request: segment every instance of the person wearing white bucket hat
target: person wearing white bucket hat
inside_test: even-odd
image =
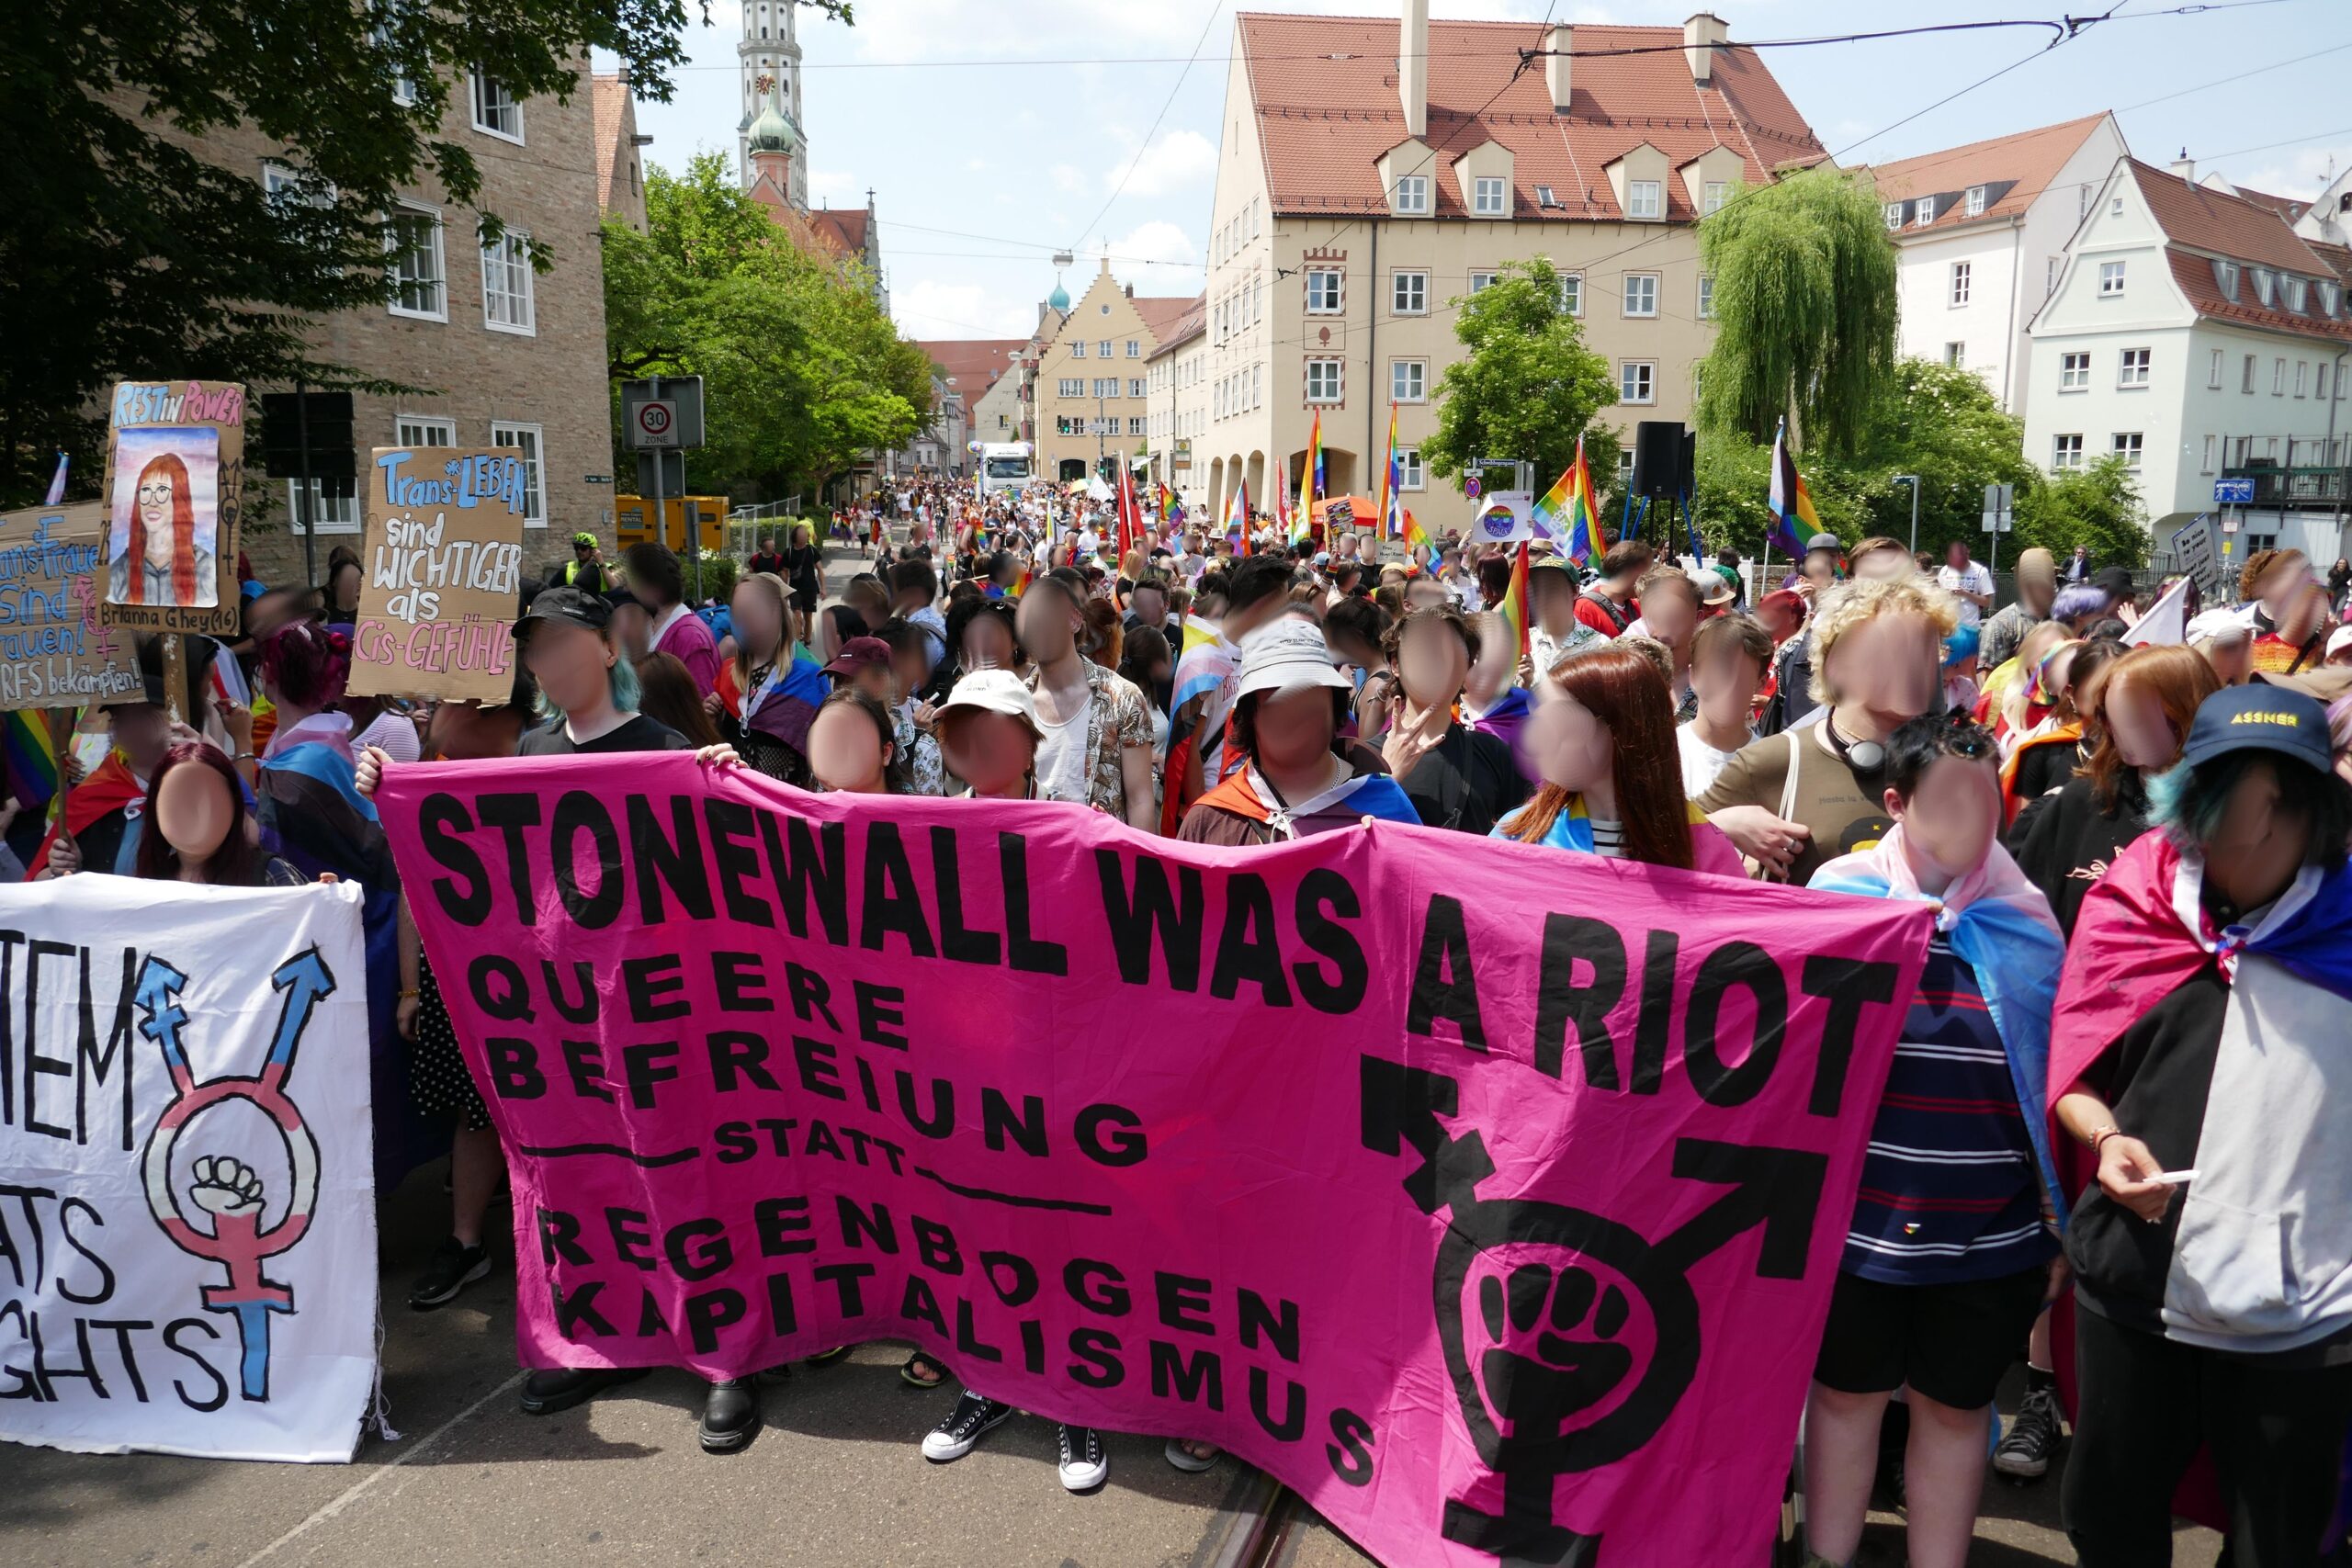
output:
[[[1336,667],[1323,634],[1306,620],[1286,615],[1251,634],[1243,643],[1228,738],[1248,761],[1193,806],[1177,834],[1184,841],[1235,846],[1271,844],[1351,825],[1365,817],[1415,823],[1419,818],[1374,751],[1341,735],[1352,699],[1352,682]]]
[[[1018,675],[1008,670],[978,670],[961,677],[934,714],[933,727],[948,773],[969,786],[962,794],[970,798],[1048,800],[1056,798],[1035,776],[1035,755],[1043,734],[1037,720],[1034,695]]]

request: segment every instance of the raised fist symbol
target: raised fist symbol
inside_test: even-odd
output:
[[[220,1218],[250,1218],[258,1216],[263,1201],[263,1184],[259,1174],[231,1156],[211,1157],[199,1157],[194,1162],[190,1198],[198,1206]]]
[[[1613,1340],[1626,1328],[1632,1310],[1617,1285],[1601,1286],[1587,1269],[1570,1264],[1555,1270],[1532,1262],[1513,1269],[1506,1279],[1489,1274],[1479,1282],[1479,1306],[1492,1345],[1478,1359],[1478,1374],[1492,1410],[1510,1426],[1509,1440],[1513,1446],[1557,1439],[1566,1420],[1597,1404],[1618,1388],[1634,1366],[1634,1350]]]

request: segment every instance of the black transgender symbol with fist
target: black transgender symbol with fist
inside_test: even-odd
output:
[[[1433,1272],[1434,1317],[1457,1398],[1481,1462],[1502,1482],[1499,1512],[1459,1497],[1446,1500],[1442,1529],[1446,1539],[1494,1556],[1504,1568],[1600,1568],[1602,1540],[1555,1522],[1553,1488],[1557,1476],[1598,1470],[1634,1453],[1661,1429],[1690,1386],[1701,1361],[1701,1312],[1687,1270],[1747,1230],[1760,1228],[1759,1277],[1803,1279],[1828,1161],[1820,1153],[1678,1138],[1671,1158],[1673,1178],[1728,1188],[1728,1192],[1656,1243],[1623,1224],[1583,1210],[1535,1199],[1480,1198],[1476,1188],[1496,1171],[1477,1131],[1451,1137],[1440,1118],[1459,1115],[1455,1079],[1365,1056],[1362,1060],[1362,1143],[1371,1152],[1394,1157],[1408,1148],[1421,1157],[1401,1185],[1422,1213],[1450,1213]]]

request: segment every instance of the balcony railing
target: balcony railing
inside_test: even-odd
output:
[[[2352,490],[2352,468],[2339,467],[2281,468],[2266,466],[2224,468],[2223,477],[2230,479],[2252,479],[2255,487],[2252,505],[2260,508],[2293,507],[2331,508],[2342,505]]]

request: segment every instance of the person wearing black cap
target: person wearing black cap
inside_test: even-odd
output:
[[[2301,692],[2258,684],[2221,690],[2199,705],[2178,765],[2150,781],[2152,830],[2120,855],[2082,903],[2057,1001],[2049,1063],[2056,1121],[2093,1169],[2069,1225],[2065,1247],[2075,1275],[2078,1414],[2061,1499],[2070,1540],[2085,1568],[2137,1568],[2171,1560],[2171,1495],[2201,1445],[2213,1453],[2233,1561],[2243,1568],[2318,1563],[2352,1405],[2352,1145],[2344,1130],[2352,1081],[2344,1021],[2352,999],[2352,785],[2332,773],[2326,710]]]

